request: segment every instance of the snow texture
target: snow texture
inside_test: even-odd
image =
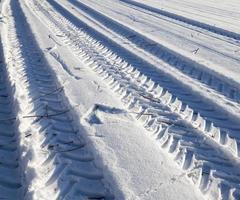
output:
[[[240,200],[240,19],[240,1],[204,0],[200,1],[186,0],[67,0],[0,0],[0,195],[0,199],[57,200],[188,200]]]

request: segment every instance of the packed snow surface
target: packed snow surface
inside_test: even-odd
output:
[[[240,0],[205,0],[199,1],[187,0],[17,0],[0,0],[0,199],[19,200],[145,200],[240,200],[240,19]]]

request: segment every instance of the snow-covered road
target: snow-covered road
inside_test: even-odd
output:
[[[198,200],[203,199],[222,200],[240,200],[240,29],[239,12],[240,3],[236,0],[225,1],[215,0],[196,2],[189,0],[180,1],[174,0],[103,0],[5,0],[1,2],[0,25],[1,34],[0,59],[0,199],[34,199],[39,200],[62,199],[151,200],[165,199],[170,200]]]

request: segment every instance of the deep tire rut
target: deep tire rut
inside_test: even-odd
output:
[[[20,151],[21,151],[19,146],[20,140],[18,128],[18,121],[12,120],[12,118],[16,118],[17,106],[16,106],[13,94],[14,91],[12,90],[10,81],[6,71],[6,65],[4,62],[5,58],[4,58],[1,40],[0,41],[0,160],[0,190],[1,192],[0,199],[13,199],[22,198],[24,190],[24,183],[23,170],[21,166],[21,160]]]
[[[7,5],[8,17],[6,43],[9,51],[5,50],[9,60],[8,67],[9,74],[16,87],[16,93],[19,97],[18,102],[23,113],[19,118],[20,124],[25,124],[26,142],[31,143],[31,153],[39,158],[35,160],[34,158],[27,163],[26,177],[30,177],[31,170],[36,175],[30,180],[28,179],[29,188],[25,195],[26,199],[47,199],[51,196],[55,199],[114,199],[105,184],[102,170],[97,167],[93,156],[85,139],[81,134],[81,128],[74,119],[73,108],[69,106],[67,99],[64,95],[64,91],[56,79],[36,41],[20,5],[20,1],[10,0],[9,5]],[[15,153],[16,149],[9,145],[9,152]],[[17,160],[11,164],[14,168],[18,169]],[[10,186],[20,187],[21,186],[18,182]],[[12,138],[8,135],[9,139],[15,139],[13,134]]]

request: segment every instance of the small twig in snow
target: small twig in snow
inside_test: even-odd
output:
[[[139,95],[144,98],[152,101],[157,103],[161,103],[161,101],[153,97],[149,97],[141,94]]]
[[[48,35],[49,39],[52,39],[57,45],[62,46],[62,45],[55,40],[51,35],[51,34]]]
[[[176,121],[168,120],[161,119],[157,119],[159,123],[160,122],[165,123],[169,125],[176,125],[182,127],[187,127],[182,124]],[[156,114],[152,113],[146,113],[142,112],[144,113],[133,112],[129,112],[127,113],[135,114],[140,115],[138,114],[145,115],[153,116]]]
[[[199,48],[196,49],[192,51],[193,54],[197,54],[199,50]]]
[[[41,98],[42,97],[48,96],[55,93],[60,92],[62,92],[64,87],[63,85],[62,87],[60,87],[48,93],[41,95],[40,96],[33,99],[33,101],[34,101]]]
[[[128,39],[136,37],[136,35],[134,34],[126,37],[128,38]]]
[[[29,134],[25,135],[25,137],[28,137],[32,135],[30,132]]]
[[[62,35],[57,34],[56,36],[59,37],[65,37]]]
[[[54,152],[54,150],[49,152],[59,153],[69,152],[77,150],[82,148],[87,144],[83,144],[81,145],[80,145],[74,148],[62,150],[56,150]],[[53,146],[55,145],[51,145],[50,147],[49,145],[50,149],[49,150],[53,149],[55,146],[59,146],[57,145]],[[41,150],[45,153],[48,153],[49,151]]]
[[[38,118],[42,119],[43,118],[47,118],[60,115],[64,114],[70,111],[70,109],[67,109],[67,110],[60,112],[52,114],[42,115],[35,115],[23,116],[23,118]]]

